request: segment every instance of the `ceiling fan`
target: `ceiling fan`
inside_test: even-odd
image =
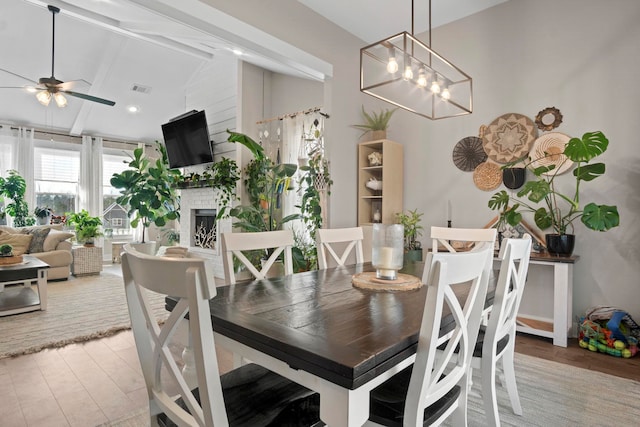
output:
[[[48,9],[52,14],[52,54],[51,77],[43,77],[39,79],[37,83],[30,79],[6,70],[1,70],[34,83],[34,87],[26,88],[36,93],[36,97],[39,102],[45,106],[49,105],[52,98],[60,108],[67,106],[67,100],[63,94],[111,106],[115,106],[115,102],[105,99],[86,94],[81,93],[70,90],[74,81],[64,82],[59,80],[54,77],[55,39],[55,15],[60,12],[59,8],[48,4]],[[11,88],[24,89],[24,87],[0,87],[1,88]]]

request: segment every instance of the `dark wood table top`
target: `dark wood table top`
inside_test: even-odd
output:
[[[351,275],[364,271],[374,271],[369,264],[300,273],[284,277],[247,282],[218,288],[218,293],[210,304],[215,331],[285,362],[293,368],[304,370],[346,388],[355,389],[415,353],[426,293],[426,286],[413,291],[377,292],[357,288],[351,285]],[[417,264],[413,271],[404,271],[421,277],[423,265]],[[459,297],[465,296],[469,287],[460,286]],[[169,298],[167,304],[169,310],[175,303]],[[446,333],[447,324],[451,327],[451,319],[441,330]]]

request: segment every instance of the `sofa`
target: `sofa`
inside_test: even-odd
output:
[[[51,267],[47,270],[48,280],[65,280],[69,278],[71,266],[73,260],[72,253],[72,244],[69,240],[75,234],[68,231],[62,230],[62,225],[40,225],[42,226],[21,227],[15,228],[7,226],[0,226],[0,244],[11,244],[13,248],[13,255],[22,255],[27,254],[35,257],[48,264]]]

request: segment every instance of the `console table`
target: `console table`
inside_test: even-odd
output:
[[[546,266],[553,268],[553,319],[543,320],[522,315],[518,315],[517,322],[517,331],[528,333],[553,339],[553,344],[558,346],[567,347],[567,343],[569,332],[572,326],[572,300],[573,278],[573,266],[580,256],[563,257],[552,255],[546,253],[531,253],[530,264]]]

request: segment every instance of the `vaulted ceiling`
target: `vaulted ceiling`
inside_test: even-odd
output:
[[[180,0],[180,11],[165,0],[1,0],[0,5],[0,38],[3,47],[0,53],[0,87],[18,87],[14,89],[0,88],[0,123],[29,126],[76,135],[89,134],[128,140],[152,140],[161,138],[160,124],[185,111],[184,88],[199,69],[217,58],[233,56],[232,49],[245,48],[217,29],[214,15],[208,28],[198,28],[185,22],[198,5],[196,0]],[[303,4],[364,40],[368,42],[411,28],[411,2],[383,0],[298,0]],[[65,108],[58,108],[53,101],[47,108],[43,106],[23,87],[32,86],[42,77],[50,77],[52,69],[52,15],[47,9],[48,3],[62,9],[56,17],[55,40],[55,78],[66,82],[75,81],[73,91],[115,101],[116,105],[112,107],[72,97]],[[507,0],[433,0],[433,25],[438,26]],[[305,77],[301,71],[246,48],[242,59],[274,71]],[[417,0],[415,11],[415,33],[426,30],[428,4],[426,0]],[[132,106],[138,107],[140,112],[132,114],[127,109]]]

